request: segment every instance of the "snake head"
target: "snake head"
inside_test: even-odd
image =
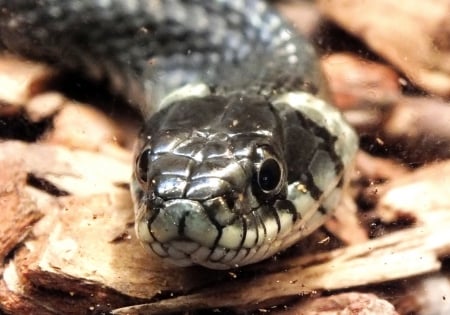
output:
[[[197,264],[216,269],[226,269],[255,262],[272,255],[278,250],[279,236],[288,233],[296,219],[296,212],[290,201],[286,200],[287,190],[287,175],[282,149],[282,140],[277,119],[268,103],[260,99],[226,98],[219,96],[209,96],[174,102],[163,111],[164,118],[155,115],[148,123],[137,152],[132,187],[136,208],[136,227],[138,238],[158,255],[169,261],[182,266]]]

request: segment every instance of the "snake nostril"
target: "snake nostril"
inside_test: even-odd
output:
[[[232,210],[235,208],[235,198],[231,195],[226,195],[223,197],[229,209]]]

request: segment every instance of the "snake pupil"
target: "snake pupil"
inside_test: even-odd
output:
[[[266,159],[262,164],[259,171],[258,178],[258,183],[262,190],[267,192],[276,189],[279,185],[281,178],[281,169],[279,163],[274,159]]]
[[[137,173],[137,177],[141,182],[146,183],[147,183],[148,179],[148,175],[147,177],[148,171],[149,161],[150,149],[145,149],[145,150],[141,152],[137,161],[136,166]]]

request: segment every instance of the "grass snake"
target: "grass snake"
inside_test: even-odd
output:
[[[145,122],[137,144],[131,189],[135,205],[135,226],[138,238],[164,260],[183,266],[196,264],[215,269],[227,269],[258,262],[290,246],[322,225],[340,200],[357,147],[357,137],[339,113],[330,104],[314,50],[272,7],[258,0],[73,0],[0,0],[0,37],[2,45],[11,52],[47,62],[63,69],[80,71],[90,78],[107,81],[114,92],[119,93],[141,110]]]

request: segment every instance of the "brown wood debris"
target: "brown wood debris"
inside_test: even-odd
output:
[[[386,65],[374,62],[361,58],[354,54],[344,53],[334,53],[326,56],[322,58],[322,66],[329,82],[334,104],[341,109],[367,107],[375,103],[380,107],[383,103],[390,104],[398,100],[401,94],[398,74],[391,68]]]
[[[45,65],[33,62],[25,61],[12,56],[4,56],[0,62],[0,98],[2,102],[0,104],[0,112],[3,116],[7,113],[14,113],[34,95],[44,90],[47,81],[55,72]],[[13,73],[13,77],[9,75]]]
[[[42,213],[38,209],[36,204],[27,196],[23,190],[26,180],[26,174],[19,163],[12,162],[4,159],[0,159],[0,168],[2,171],[0,177],[0,206],[2,210],[0,212],[0,222],[4,223],[0,225],[0,260],[3,261],[10,252],[21,242],[26,238],[31,231],[31,226],[42,217]]]
[[[264,262],[236,270],[220,271],[207,270],[199,267],[179,268],[164,264],[137,241],[134,233],[132,204],[128,188],[133,158],[131,141],[137,133],[137,126],[125,108],[110,109],[108,101],[96,105],[75,101],[50,87],[54,71],[43,65],[4,56],[0,60],[0,314],[163,314],[172,313],[195,314],[199,309],[217,313],[330,314],[430,314],[450,310],[449,280],[450,234],[450,117],[448,98],[450,94],[447,39],[442,37],[448,26],[442,18],[444,0],[434,0],[430,4],[380,1],[324,1],[317,7],[311,3],[299,5],[291,12],[297,2],[280,2],[279,6],[298,26],[312,36],[326,16],[359,38],[385,61],[364,58],[354,51],[330,52],[320,60],[330,83],[331,96],[361,137],[361,149],[356,159],[350,187],[334,215],[324,227],[296,246]],[[421,93],[407,93],[401,72],[425,91],[441,94],[441,99]]]
[[[345,314],[352,314],[356,315],[371,314],[375,314],[396,315],[398,314],[391,304],[373,294],[345,293],[309,300],[305,303],[300,303],[299,307],[294,306],[286,311],[275,312],[284,315],[313,314],[322,315]]]
[[[407,175],[394,179],[389,183],[379,187],[379,200],[377,206],[378,216],[385,222],[395,222],[403,215],[408,215],[412,216],[422,224],[434,227],[435,221],[440,219],[440,213],[435,218],[435,214],[450,209],[450,176],[450,165],[449,161],[445,161],[429,165]],[[423,196],[420,198],[414,198],[414,196]],[[446,195],[448,198],[441,198]]]
[[[408,162],[417,163],[429,162],[437,159],[441,160],[450,158],[450,103],[441,99],[425,97],[404,97],[398,101],[389,114],[385,122],[382,126],[383,130],[383,138],[388,146],[396,146],[397,148]]]
[[[418,0],[410,1],[395,1],[385,0],[371,1],[349,0],[320,0],[318,1],[322,14],[334,21],[347,31],[360,38],[375,52],[397,67],[413,82],[428,92],[447,97],[450,95],[450,5],[448,0],[422,1]]]

